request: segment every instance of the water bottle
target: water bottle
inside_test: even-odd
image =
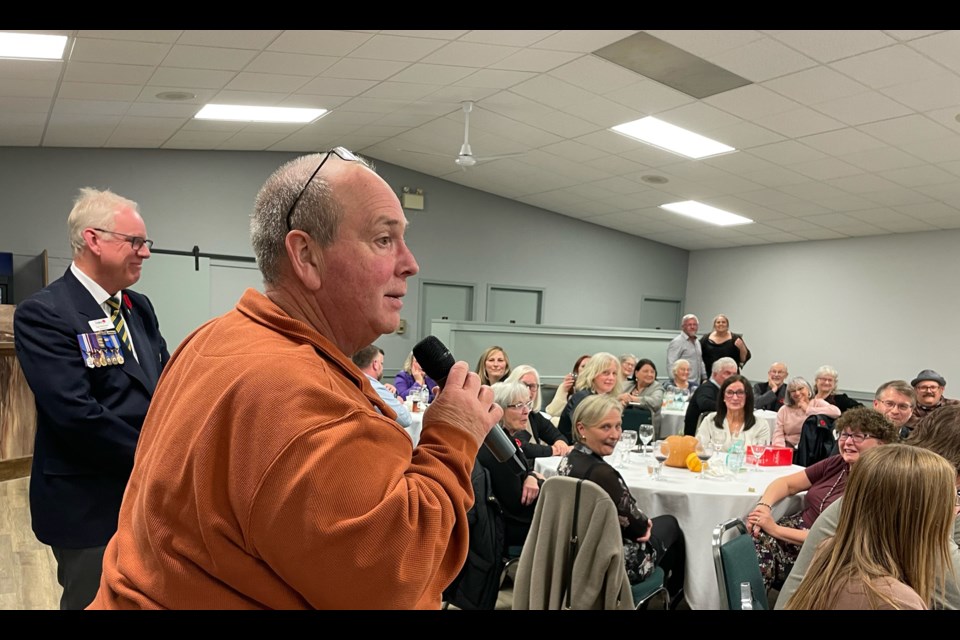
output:
[[[740,610],[753,610],[753,599],[752,590],[750,582],[742,582],[740,586],[740,597],[741,603]]]
[[[744,466],[746,458],[746,452],[743,440],[738,439],[733,441],[729,447],[725,462],[727,468],[734,474],[738,473]]]

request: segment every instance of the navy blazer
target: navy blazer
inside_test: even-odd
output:
[[[17,306],[14,316],[14,337],[17,356],[26,379],[36,398],[37,426],[29,494],[33,529],[38,539],[48,545],[66,548],[84,548],[105,545],[115,532],[123,493],[131,472],[138,438],[156,384],[169,355],[152,305],[147,297],[129,290],[123,291],[122,313],[131,330],[139,362],[124,348],[124,365],[86,368],[76,335],[92,332],[89,321],[105,317],[105,312],[69,268],[64,275]]]

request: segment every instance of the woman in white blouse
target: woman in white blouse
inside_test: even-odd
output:
[[[709,413],[704,416],[696,432],[696,436],[700,442],[706,444],[711,441],[716,445],[722,443],[721,448],[726,450],[735,440],[743,440],[745,449],[752,444],[768,444],[770,440],[769,426],[765,420],[757,421],[754,414],[754,398],[752,386],[746,378],[740,375],[731,375],[721,386],[718,396],[718,411]]]

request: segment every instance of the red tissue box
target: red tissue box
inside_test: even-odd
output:
[[[760,461],[760,466],[787,466],[791,465],[794,451],[792,447],[768,447],[765,451]],[[755,458],[750,452],[748,447],[748,452],[746,460],[748,464],[754,464]]]

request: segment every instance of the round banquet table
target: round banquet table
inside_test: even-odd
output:
[[[715,526],[731,518],[744,517],[755,505],[769,483],[779,477],[802,470],[799,466],[762,467],[758,473],[752,466],[732,479],[710,478],[698,480],[696,474],[684,468],[663,467],[663,480],[657,481],[648,476],[647,465],[641,459],[641,454],[632,452],[630,463],[619,471],[628,485],[640,508],[650,517],[669,514],[677,518],[684,535],[686,551],[685,597],[691,609],[722,609],[712,551],[712,533]],[[803,493],[783,500],[774,506],[773,513],[775,519],[797,512],[802,508]],[[536,470],[548,477],[555,475],[561,456],[535,459]]]

